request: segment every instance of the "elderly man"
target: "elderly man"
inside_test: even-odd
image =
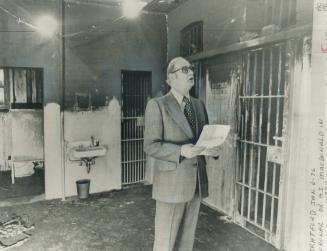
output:
[[[174,247],[178,250],[189,251],[193,249],[194,238],[200,206],[201,199],[208,196],[208,183],[205,158],[199,154],[205,149],[195,145],[204,125],[208,123],[206,108],[200,100],[190,97],[189,92],[194,84],[193,66],[185,58],[177,57],[170,62],[167,69],[167,82],[171,89],[169,93],[161,97],[149,101],[146,108],[145,117],[145,124],[144,147],[146,153],[154,159],[154,170],[152,195],[156,202],[154,251],[172,251]],[[212,156],[218,156],[218,149],[214,148],[210,150]]]

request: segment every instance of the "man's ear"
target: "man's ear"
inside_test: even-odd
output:
[[[169,80],[175,80],[176,78],[176,74],[174,73],[169,73],[169,74],[168,78],[167,83],[171,81]]]
[[[173,74],[169,73],[167,79],[166,78],[166,82],[170,87],[171,85],[171,80],[173,76]]]

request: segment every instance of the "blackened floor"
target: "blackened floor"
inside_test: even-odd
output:
[[[37,169],[33,175],[25,177],[15,178],[15,184],[12,184],[11,179],[11,171],[0,172],[0,200],[34,195],[39,195],[44,193],[44,173],[43,169]]]
[[[87,200],[70,199],[64,202],[58,200],[38,202],[31,204],[0,208],[0,222],[4,222],[14,216],[20,216],[29,224],[34,224],[36,228],[29,233],[33,234],[28,241],[13,250],[31,251],[44,250],[90,250],[129,251],[152,251],[155,207],[155,203],[151,198],[151,186],[137,186],[126,189],[102,194],[93,195]],[[201,209],[194,250],[199,251],[277,251],[273,247],[233,223],[226,223],[220,219],[220,214],[202,204]]]

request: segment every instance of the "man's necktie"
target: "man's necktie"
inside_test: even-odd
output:
[[[185,102],[184,114],[188,121],[191,128],[193,132],[194,137],[196,137],[196,123],[195,114],[190,101],[187,97],[184,97],[183,100],[184,104]]]

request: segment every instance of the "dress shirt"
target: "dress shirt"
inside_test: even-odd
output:
[[[184,96],[177,92],[175,89],[171,88],[171,92],[177,101],[180,106],[182,111],[184,112],[185,104],[185,102],[183,100]],[[189,93],[185,96],[190,100],[190,96]]]

